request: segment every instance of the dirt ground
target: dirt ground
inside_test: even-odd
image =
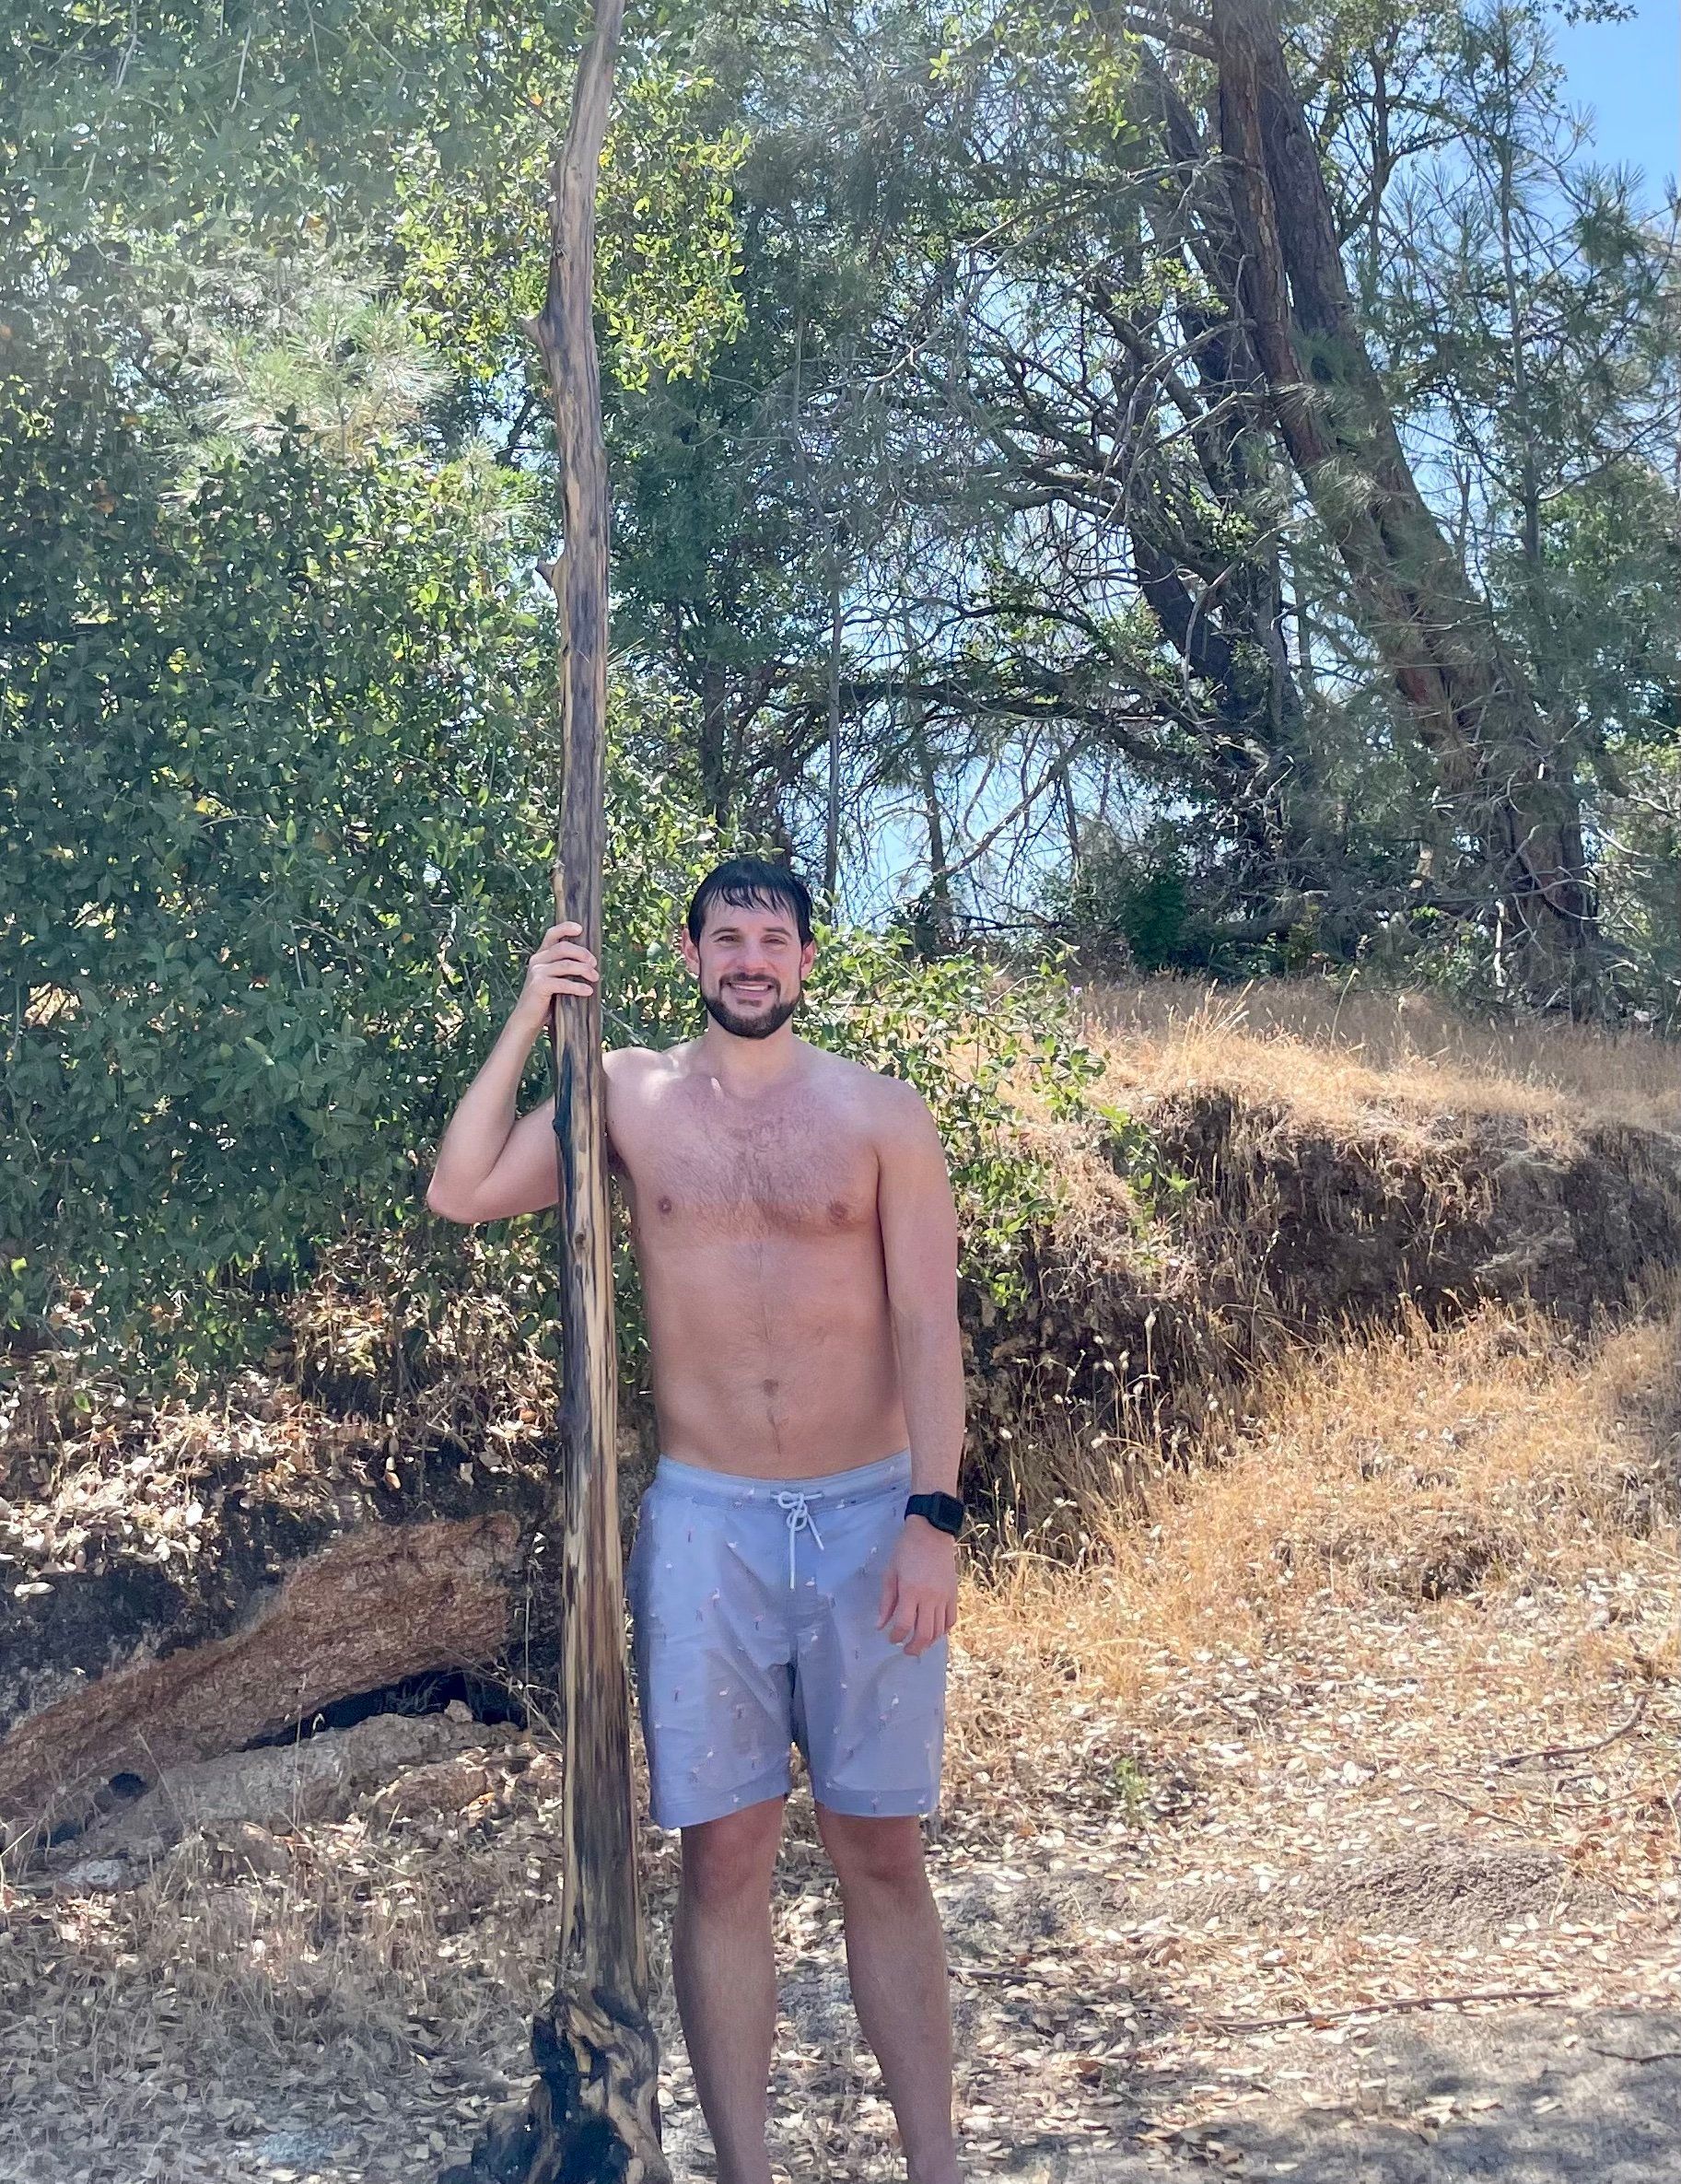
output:
[[[1248,1662],[1204,1662],[1201,1681],[1164,1680],[1140,1727],[1075,1694],[1032,1749],[1001,1754],[986,1728],[1007,1665],[960,1654],[953,1668],[953,1782],[928,1851],[950,1940],[966,2173],[1106,2184],[1200,2169],[1339,2184],[1413,2184],[1465,2177],[1636,2184],[1681,2176],[1681,1956],[1675,1925],[1673,1812],[1651,1809],[1646,1784],[1675,1751],[1674,1689],[1649,1695],[1636,1727],[1597,1754],[1588,1805],[1510,1785],[1512,1768],[1417,1783],[1401,1751],[1432,1696],[1412,1648],[1376,1660],[1355,1628],[1324,1630],[1319,1659],[1257,1680]],[[486,2108],[524,2076],[525,2013],[542,1978],[557,1882],[558,1764],[531,1735],[434,1762],[406,1797],[362,1798],[344,1816],[234,1839],[188,1838],[119,1892],[27,1880],[13,1893],[6,1933],[2,2176],[11,2184],[114,2184],[140,2178],[346,2184],[425,2177],[463,2152]],[[896,2167],[890,2116],[846,2001],[836,1899],[801,1787],[792,1799],[776,1907],[784,2017],[774,2089],[776,2161],[789,2179],[888,2179]],[[670,2003],[664,1944],[675,1875],[672,1839],[645,1837],[664,2041],[666,2138],[678,2178],[714,2176]],[[1583,1854],[1596,1821],[1633,1807],[1659,1827],[1645,1883],[1629,1887],[1628,1843],[1614,1862]],[[1500,1758],[1533,1726],[1500,1710]],[[1665,1613],[1655,1590],[1629,1607],[1641,1619]]]

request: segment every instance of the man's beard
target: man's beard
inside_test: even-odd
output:
[[[759,1039],[771,1035],[791,1018],[802,997],[802,988],[798,986],[791,999],[777,1000],[752,1012],[742,1013],[730,1007],[725,988],[720,987],[716,995],[707,993],[703,985],[700,996],[707,1013],[726,1032],[741,1038]]]

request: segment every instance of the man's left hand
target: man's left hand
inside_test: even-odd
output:
[[[953,1628],[957,1608],[957,1541],[918,1515],[906,1517],[883,1577],[878,1629],[887,1626],[890,1640],[912,1656],[918,1656]]]

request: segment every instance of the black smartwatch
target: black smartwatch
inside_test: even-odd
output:
[[[956,1537],[961,1534],[965,1517],[965,1505],[959,1497],[940,1491],[914,1493],[907,1498],[905,1516],[920,1515],[938,1529]]]

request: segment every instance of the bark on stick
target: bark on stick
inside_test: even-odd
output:
[[[533,2021],[532,2048],[539,2076],[524,2106],[496,2119],[451,2184],[670,2184],[659,2134],[657,2046],[648,2011],[648,1967],[637,1882],[616,1483],[616,1382],[600,1002],[594,996],[556,1001],[553,1023],[559,1189],[559,1280],[563,1371],[558,1503],[546,1528],[562,1598],[564,1895],[556,1988]],[[563,784],[553,888],[557,918],[577,921],[590,948],[600,951],[607,646],[609,512],[592,301],[596,191],[624,0],[600,0],[592,36],[579,69],[566,140],[551,173],[551,248],[546,303],[530,329],[544,357],[554,400],[563,496],[563,551],[549,574],[559,609]]]

